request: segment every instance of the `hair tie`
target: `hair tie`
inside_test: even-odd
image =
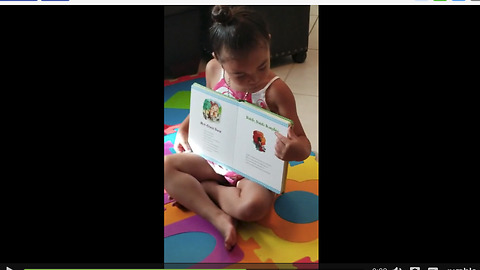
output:
[[[226,6],[224,6],[216,5],[212,10],[211,16],[214,21],[216,22],[224,25],[228,23],[232,20],[232,13],[230,7]]]

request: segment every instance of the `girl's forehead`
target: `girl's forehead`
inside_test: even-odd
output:
[[[257,45],[251,48],[247,49],[233,49],[226,46],[222,46],[224,47],[220,50],[220,52],[223,57],[236,58],[244,58],[248,56],[249,55],[256,54],[260,54],[269,52],[269,46],[263,42],[259,42]]]
[[[227,63],[234,64],[242,64],[251,63],[253,64],[257,62],[262,62],[270,56],[270,53],[268,47],[259,46],[254,49],[244,52],[232,51],[225,48],[223,49],[219,59],[225,64]]]

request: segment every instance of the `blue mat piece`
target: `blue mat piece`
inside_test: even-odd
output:
[[[291,167],[299,165],[304,163],[304,161],[289,161],[289,164]],[[315,156],[315,153],[312,151],[311,150],[310,156]]]
[[[164,102],[165,102],[173,96],[176,92],[181,91],[190,91],[191,89],[191,85],[195,82],[200,84],[204,86],[206,85],[206,79],[204,78],[198,78],[196,79],[190,80],[183,82],[178,83],[164,87]]]
[[[189,110],[185,109],[164,108],[164,124],[170,125],[174,125],[179,124],[188,116],[189,112]]]
[[[293,223],[301,224],[310,223],[318,220],[318,210],[319,200],[318,196],[312,193],[304,191],[293,191],[284,194],[277,198],[274,205],[274,208],[277,214],[282,218]]]
[[[165,135],[164,136],[164,143],[168,141],[169,141],[173,144],[174,144],[177,132],[173,133]]]
[[[165,135],[164,136],[164,144],[169,141],[173,144],[174,144],[177,132],[174,133]],[[169,153],[175,154],[176,152],[174,148],[172,147],[171,146],[168,150],[171,152]]]
[[[214,249],[216,244],[216,239],[210,234],[202,232],[188,232],[174,235],[164,238],[164,246],[168,246],[169,248],[164,250],[164,263],[187,263],[190,265],[182,265],[185,269],[204,260]]]
[[[289,161],[289,165],[293,167],[294,166],[299,165],[304,163],[304,161]]]

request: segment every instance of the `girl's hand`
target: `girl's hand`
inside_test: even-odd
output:
[[[190,145],[188,143],[188,132],[182,130],[180,127],[176,135],[174,146],[174,150],[178,153],[187,151],[191,151]]]
[[[300,137],[296,135],[291,125],[287,133],[287,137],[286,137],[279,133],[275,132],[277,139],[275,147],[275,154],[278,158],[282,160],[287,161],[297,160],[299,155],[304,152],[304,144]]]

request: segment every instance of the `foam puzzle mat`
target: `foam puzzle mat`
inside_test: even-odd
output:
[[[289,162],[285,192],[275,198],[274,206],[266,217],[257,222],[239,222],[237,228],[237,245],[230,251],[226,251],[223,244],[223,239],[219,232],[208,222],[191,211],[185,211],[173,206],[168,195],[164,189],[164,261],[167,268],[172,268],[253,269],[318,269],[318,224],[319,220],[318,211],[318,165],[313,152],[306,160],[299,162]],[[205,85],[205,74],[201,73],[193,76],[186,76],[170,81],[164,81],[164,155],[175,154],[173,147],[178,126],[189,113],[190,99],[190,87],[195,82]]]

